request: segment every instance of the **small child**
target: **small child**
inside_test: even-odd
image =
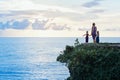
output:
[[[85,32],[87,33],[82,36],[85,36],[85,41],[87,44],[89,40],[89,36],[90,36],[88,32],[88,31]]]
[[[96,43],[99,43],[99,31],[97,31],[96,38]]]

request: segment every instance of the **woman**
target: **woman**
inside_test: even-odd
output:
[[[96,43],[95,37],[96,39],[97,26],[96,28],[95,23],[93,23],[92,26],[91,33],[93,40],[94,43]]]

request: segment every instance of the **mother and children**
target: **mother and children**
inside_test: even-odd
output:
[[[96,27],[95,23],[92,24],[91,35],[89,35],[88,31],[85,32],[87,33],[82,36],[85,36],[85,41],[87,44],[89,40],[89,36],[92,36],[94,44],[95,43],[99,43],[99,31],[97,31],[97,27]]]

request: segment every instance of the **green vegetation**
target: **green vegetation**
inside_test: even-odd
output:
[[[63,54],[60,54],[57,59],[57,61],[59,61],[63,63],[66,63],[66,65],[68,68],[70,73],[70,77],[66,79],[69,80],[120,80],[120,47],[118,42],[118,44],[110,43],[105,43],[95,44],[91,43],[87,44],[79,44],[79,42],[76,38],[76,41],[75,46],[68,46],[68,44],[63,52]]]

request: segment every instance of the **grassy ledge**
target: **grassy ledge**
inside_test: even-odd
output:
[[[66,79],[69,80],[120,80],[120,43],[105,43],[95,44],[91,43],[85,44],[79,44],[78,42],[74,44],[76,45],[75,46],[71,46],[67,45],[64,51],[57,57],[57,61],[61,62],[62,63],[66,63],[66,65],[68,68],[70,73],[70,77]]]

